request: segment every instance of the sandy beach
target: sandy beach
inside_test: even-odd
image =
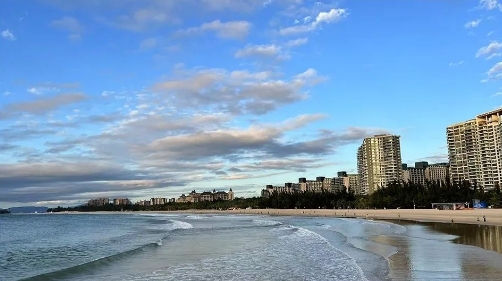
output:
[[[416,209],[395,209],[373,210],[349,209],[256,209],[242,209],[238,210],[224,210],[220,211],[214,210],[202,210],[172,211],[178,213],[219,214],[244,214],[267,215],[294,216],[340,217],[353,217],[371,219],[394,220],[406,220],[422,222],[436,222],[451,223],[453,219],[454,223],[478,224],[502,226],[502,209],[484,209],[462,210],[454,210]],[[485,223],[483,219],[484,215],[487,218]]]
[[[194,210],[162,211],[138,211],[133,213],[184,213],[207,214],[241,214],[260,215],[283,216],[337,217],[391,220],[402,220],[422,222],[434,222],[451,223],[453,219],[453,223],[478,224],[485,225],[502,226],[502,209],[480,209],[458,210],[413,209],[249,209],[227,210]],[[128,212],[91,212],[94,214],[109,214],[132,213]],[[52,214],[86,214],[86,212],[62,212]],[[484,215],[486,218],[486,223],[483,219]]]

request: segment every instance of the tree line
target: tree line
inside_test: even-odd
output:
[[[89,206],[85,205],[65,208],[59,207],[47,210],[52,212],[71,211],[89,212],[94,211],[171,211],[195,209],[210,209],[225,210],[231,208],[272,208],[285,209],[304,208],[308,209],[319,208],[354,208],[361,209],[376,208],[380,209],[387,208],[401,208],[405,209],[418,208],[431,208],[431,203],[462,203],[467,202],[471,204],[474,198],[496,208],[502,207],[502,195],[500,186],[496,185],[494,189],[485,192],[483,188],[467,181],[463,182],[428,182],[422,185],[409,182],[396,181],[389,184],[385,187],[381,188],[369,195],[355,195],[352,191],[326,192],[313,192],[273,193],[267,198],[262,197],[238,198],[231,201],[218,200],[189,203],[168,203],[161,205],[144,206],[135,204],[125,205],[117,205],[109,204],[102,206]]]

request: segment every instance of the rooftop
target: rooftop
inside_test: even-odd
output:
[[[495,110],[481,114],[476,117],[480,118],[487,117],[487,116],[494,115],[502,115],[502,107],[500,108],[499,108]]]

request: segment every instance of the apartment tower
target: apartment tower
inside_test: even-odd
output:
[[[371,194],[378,189],[386,186],[393,181],[400,181],[402,177],[402,168],[400,144],[400,136],[385,134],[383,135],[375,135],[374,137],[366,138],[358,149],[357,157],[358,163],[359,185],[359,190],[360,194],[367,195]]]
[[[451,178],[454,181],[460,181],[467,180],[473,183],[475,182],[486,189],[492,189],[497,184],[502,184],[502,108],[496,110],[479,115],[473,119],[447,127],[447,139]]]

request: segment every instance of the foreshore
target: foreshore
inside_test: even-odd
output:
[[[364,209],[244,209],[238,210],[198,210],[176,211],[166,211],[158,213],[185,213],[208,214],[246,214],[261,215],[284,216],[297,216],[353,218],[373,219],[382,220],[404,220],[422,222],[434,222],[451,223],[455,223],[476,224],[502,226],[502,209],[484,209],[462,210],[446,210],[424,209],[374,209],[370,210]],[[483,216],[487,219],[485,223]]]
[[[373,219],[380,220],[399,220],[425,222],[457,223],[502,226],[502,209],[482,209],[460,210],[411,209],[247,209],[225,210],[193,210],[163,211],[138,211],[133,213],[163,213],[167,214],[182,213],[207,214],[237,214],[260,215],[283,216],[329,217]],[[107,214],[132,213],[134,212],[94,212],[91,214]],[[59,214],[90,214],[86,212],[63,212]],[[485,215],[486,221],[482,217]]]

